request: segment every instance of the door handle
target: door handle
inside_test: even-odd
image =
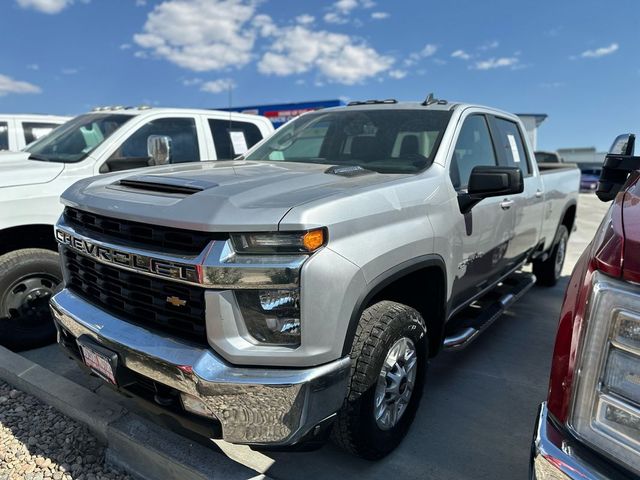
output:
[[[537,198],[541,198],[543,195],[543,191],[539,189],[538,189],[535,194],[536,199]]]
[[[508,210],[509,209],[514,205],[514,201],[509,199],[505,199],[500,203],[500,207],[504,210]]]

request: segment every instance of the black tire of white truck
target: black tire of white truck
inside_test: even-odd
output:
[[[556,240],[552,248],[551,255],[544,261],[534,261],[532,267],[533,272],[536,277],[538,285],[549,287],[555,286],[561,275],[567,251],[567,245],[569,237],[569,233],[565,225],[560,225],[556,236]]]
[[[61,288],[62,277],[58,254],[50,250],[33,248],[13,251],[0,256],[0,345],[15,350],[24,350],[44,346],[55,341],[56,331],[48,306],[49,299]]]
[[[416,310],[405,305],[389,301],[382,301],[367,308],[360,318],[351,352],[352,365],[348,390],[344,405],[338,413],[331,435],[333,442],[344,450],[370,460],[382,458],[393,450],[404,438],[413,420],[421,398],[426,374],[428,350],[427,332],[424,320]],[[393,412],[399,415],[391,422]]]

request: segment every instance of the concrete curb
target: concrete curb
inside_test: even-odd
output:
[[[108,462],[142,480],[167,479],[177,478],[187,480],[219,478],[244,480],[268,478],[233,461],[214,450],[188,440],[145,419],[69,380],[5,348],[0,347],[0,379],[52,406],[69,417],[87,426],[100,441],[107,446],[106,458]],[[211,469],[212,463],[216,469]]]

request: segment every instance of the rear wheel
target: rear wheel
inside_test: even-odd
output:
[[[55,252],[43,249],[22,249],[0,256],[0,345],[17,350],[36,348],[54,342],[56,332],[49,309],[49,299],[60,288],[62,279],[58,256]]]
[[[405,305],[389,301],[382,301],[366,309],[361,316],[351,354],[352,365],[350,383],[347,397],[332,430],[332,440],[341,448],[364,458],[377,459],[387,455],[402,441],[412,422],[422,395],[427,355],[427,339],[425,322],[417,311]]]
[[[549,257],[544,261],[533,261],[533,272],[537,279],[537,284],[543,286],[554,286],[560,278],[566,255],[569,234],[566,225],[560,225],[552,251]]]

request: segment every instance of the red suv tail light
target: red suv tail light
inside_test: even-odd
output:
[[[582,334],[585,313],[591,291],[591,279],[594,271],[599,270],[612,276],[619,277],[621,273],[624,240],[621,213],[621,209],[612,206],[603,220],[590,247],[585,250],[574,269],[565,295],[558,328],[552,363],[548,400],[548,409],[561,422],[567,422],[579,346]]]
[[[602,223],[590,249],[586,250],[574,270],[563,305],[553,359],[548,404],[551,414],[588,444],[619,459],[635,472],[640,472],[640,369],[640,288],[623,280],[624,235],[622,227],[621,208],[614,204]]]

